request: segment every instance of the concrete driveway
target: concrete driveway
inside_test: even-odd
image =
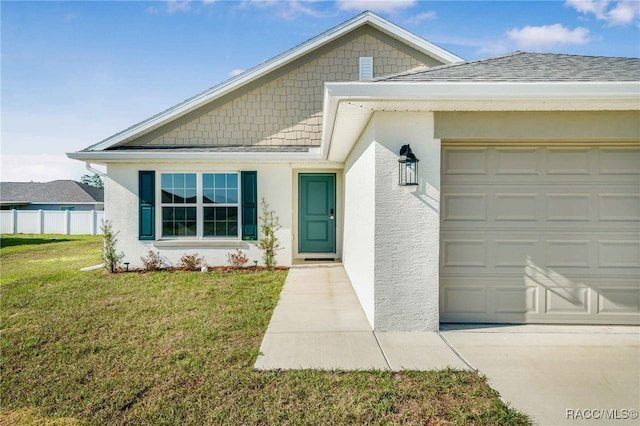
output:
[[[640,424],[637,417],[640,406],[640,327],[563,326],[545,325],[502,326],[496,325],[442,326],[440,332],[375,332],[371,329],[342,265],[319,265],[291,268],[264,338],[254,367],[259,370],[287,369],[392,370],[427,370],[447,368],[474,369],[487,377],[490,385],[500,393],[503,400],[532,418],[536,424],[545,425],[613,425]]]
[[[536,424],[545,425],[606,425],[639,425],[638,412],[640,405],[640,327],[563,326],[541,325],[507,326],[474,326],[443,326],[440,333],[469,364],[487,377],[490,385],[500,393],[503,400],[531,417]]]

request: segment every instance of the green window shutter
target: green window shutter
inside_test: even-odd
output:
[[[257,210],[258,210],[257,201],[257,171],[241,171],[241,183],[242,217],[242,240],[258,240],[258,235]]]
[[[139,171],[139,240],[155,240],[155,171]]]

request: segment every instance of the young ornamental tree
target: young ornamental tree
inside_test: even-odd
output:
[[[259,242],[259,246],[262,250],[264,263],[268,270],[272,270],[276,263],[276,252],[281,248],[276,234],[281,227],[279,223],[279,219],[273,210],[271,210],[269,205],[263,197],[261,200],[261,207],[262,213],[260,217],[262,237]]]
[[[117,253],[116,249],[117,237],[118,232],[113,231],[111,222],[108,219],[102,222],[101,228],[103,239],[103,259],[104,267],[109,271],[113,273],[117,271],[121,261],[124,256],[124,253]]]

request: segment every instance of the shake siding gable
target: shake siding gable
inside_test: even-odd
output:
[[[376,77],[439,64],[435,60],[368,26],[359,29],[254,82],[240,88],[231,94],[214,101],[210,104],[129,143],[128,146],[167,147],[202,146],[277,146],[286,145],[319,146],[322,126],[323,91],[325,82],[357,81],[359,77],[359,58],[365,56],[373,57],[374,69],[372,74]]]

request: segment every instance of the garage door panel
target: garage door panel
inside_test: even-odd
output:
[[[640,149],[629,147],[608,147],[600,149],[598,173],[604,175],[626,175],[635,176],[640,175]]]
[[[487,193],[456,193],[443,195],[442,200],[442,214],[445,221],[485,221],[488,219],[487,212]]]
[[[540,175],[540,149],[528,147],[525,148],[519,147],[517,148],[496,148],[492,153],[493,161],[492,162],[494,166],[493,171],[496,175]]]
[[[482,221],[487,223],[482,226],[493,227],[508,226],[508,222],[518,222],[517,227],[533,227],[537,229],[542,225],[552,227],[561,227],[572,226],[582,229],[586,223],[595,226],[602,222],[619,222],[611,225],[637,232],[640,221],[640,190],[632,185],[613,184],[606,186],[592,184],[584,185],[565,185],[560,188],[556,188],[550,185],[506,186],[481,186],[477,184],[458,184],[446,185],[446,191],[442,196],[442,225],[445,231],[451,229],[462,229],[466,220],[469,227],[474,228],[474,222]]]
[[[571,279],[544,281],[528,279],[520,276],[499,276],[479,278],[472,276],[458,276],[444,279],[441,292],[441,322],[551,323],[638,324],[637,318],[640,313],[640,290],[637,286],[637,281],[630,278],[614,280],[609,287],[599,287],[595,282],[599,277],[575,277]]]
[[[451,149],[445,143],[442,162],[449,161],[448,173],[442,176],[441,253],[441,319],[446,322],[540,322],[640,324],[640,180],[637,173],[640,168],[640,149],[633,147],[609,147],[605,149],[593,146],[549,147],[503,146],[482,148],[457,146]]]
[[[443,157],[442,173],[445,175],[486,175],[488,172],[488,148],[476,148],[470,147],[461,149],[451,149],[444,152]]]
[[[606,240],[598,240],[598,267],[602,269],[619,269],[621,273],[625,273],[627,269],[640,271],[640,241],[626,240],[622,239],[614,240]]]
[[[545,171],[547,175],[590,175],[594,169],[594,162],[591,154],[593,150],[590,148],[563,147],[559,148],[548,147],[545,165]]]
[[[617,315],[640,314],[640,288],[613,288],[601,288],[600,291],[598,301],[598,314],[604,314]]]
[[[573,315],[580,314],[590,314],[590,302],[589,298],[591,291],[587,288],[582,288],[569,285],[564,286],[549,286],[544,288],[545,296],[545,313]]]
[[[622,275],[636,274],[640,282],[640,242],[632,232],[596,232],[587,235],[583,232],[560,232],[552,230],[523,232],[517,233],[502,229],[491,229],[491,235],[479,230],[451,231],[441,237],[441,274],[472,272],[478,274],[521,271],[529,269],[544,270],[552,269],[562,273],[580,274],[586,271],[593,273],[603,273],[611,277]]]
[[[627,222],[640,222],[640,194],[631,192],[634,190],[631,187],[625,194],[620,189],[619,192],[598,193],[598,220],[602,222],[609,221],[616,222],[620,221]]]

